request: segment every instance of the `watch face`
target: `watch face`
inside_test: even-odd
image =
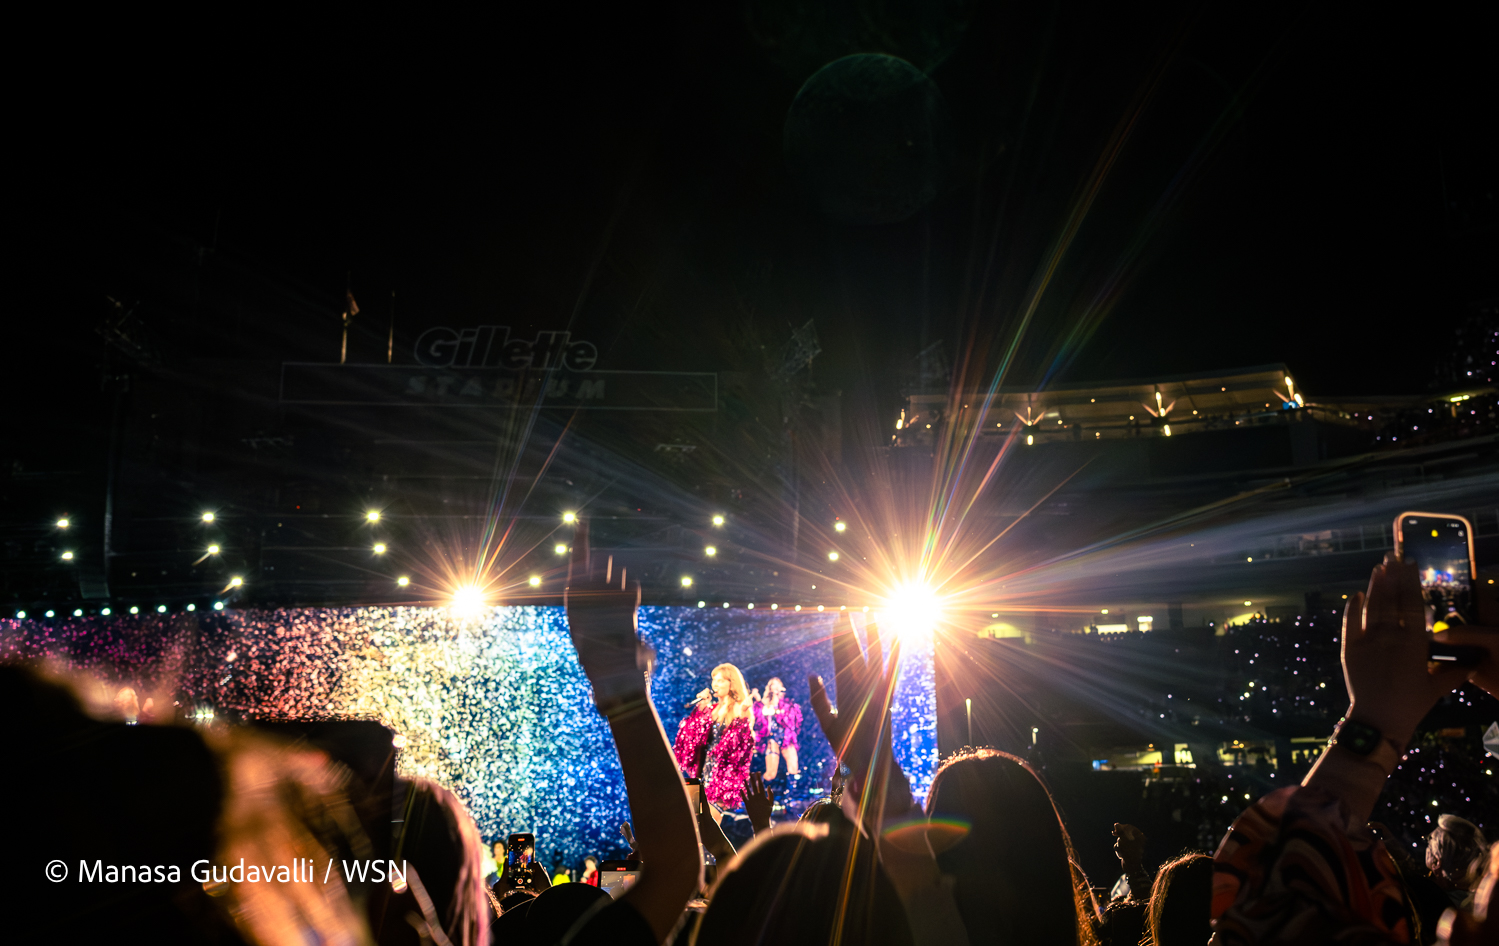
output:
[[[1345,721],[1340,725],[1333,742],[1338,745],[1357,754],[1367,755],[1377,748],[1382,737],[1378,730],[1366,724],[1353,721]]]

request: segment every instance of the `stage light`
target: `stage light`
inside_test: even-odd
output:
[[[190,603],[186,606],[185,610],[189,612],[196,612],[196,604]]]
[[[45,612],[45,617],[51,618],[55,616],[55,612],[53,610],[49,610]]]
[[[1247,600],[1245,601],[1244,602],[1244,606],[1248,607],[1252,606],[1252,602]]]
[[[541,585],[542,581],[540,577],[535,575],[531,575],[528,580],[529,587],[538,587]]]
[[[554,554],[558,556],[566,555],[568,550],[566,545],[562,543],[559,543],[554,546]]]
[[[825,610],[825,606],[821,605],[817,605],[817,609],[819,612],[823,612]]]
[[[365,516],[366,520],[371,523],[379,522],[382,513],[378,510],[368,510]]]
[[[372,549],[373,553],[377,555],[382,555],[386,553],[388,548],[385,543],[376,543]]]
[[[836,551],[832,551],[828,553],[828,557],[829,561],[834,562],[838,561],[840,557],[839,553]]]
[[[209,545],[206,552],[210,555],[215,555],[219,554],[221,550],[219,545]]]
[[[1164,425],[1164,435],[1168,437],[1172,435],[1171,429],[1169,424]]]
[[[725,516],[721,514],[717,514],[712,517],[712,524],[716,527],[723,527],[726,521]]]
[[[399,587],[407,587],[410,583],[410,577],[403,575],[398,577],[396,582]]]
[[[16,617],[19,619],[25,619],[27,615],[27,612],[23,610],[16,611]]]
[[[241,587],[243,584],[243,579],[239,576],[233,576],[230,580],[229,587]]]
[[[773,602],[770,606],[771,610],[778,610],[778,604],[774,603]]]
[[[1247,563],[1251,563],[1253,562],[1253,558],[1254,557],[1250,556],[1246,558]]]
[[[224,602],[220,601],[216,601],[213,606],[214,610],[219,611],[224,610]]]
[[[213,511],[204,511],[200,517],[202,522],[207,523],[211,523],[215,521],[216,515]]]
[[[1026,441],[1027,445],[1034,445],[1034,436],[1030,434],[1027,434]]]
[[[104,607],[106,608],[102,608],[100,614],[103,616],[109,616],[112,614],[112,610],[108,607]]]
[[[64,561],[71,561],[74,557],[74,553],[71,551],[65,551],[61,553],[61,559]]]
[[[729,602],[723,602],[722,607],[723,609],[727,609],[731,607]]]
[[[158,605],[156,609],[158,613],[164,613],[167,611],[167,607],[164,605]]]
[[[693,579],[688,576],[682,576],[680,580],[681,586],[685,588],[691,587],[693,584]]]
[[[59,529],[67,529],[70,525],[70,520],[66,518],[61,518],[56,521],[56,527]]]
[[[472,615],[477,613],[484,607],[485,599],[482,590],[476,586],[468,585],[455,589],[451,602],[451,608],[455,613]]]
[[[75,609],[72,616],[78,617],[82,617],[83,613],[82,609]]]
[[[707,546],[704,550],[705,554],[710,557],[716,556],[717,550],[715,546]]]
[[[801,605],[796,605],[794,610],[799,613],[802,609]]]
[[[883,611],[882,622],[901,637],[914,637],[932,633],[938,621],[941,613],[941,603],[934,589],[924,583],[912,581],[898,586],[887,599]]]
[[[751,610],[755,608],[755,604],[753,602],[749,602],[747,605],[747,609]]]
[[[129,613],[134,615],[139,613],[139,606],[130,606]]]
[[[841,520],[834,523],[834,528],[836,532],[841,533],[845,532],[847,528],[847,524]]]
[[[697,603],[697,608],[705,608],[706,602],[700,599]]]
[[[1109,609],[1102,609],[1100,613],[1106,615],[1109,613]]]
[[[562,516],[562,521],[566,524],[575,524],[577,521],[577,516],[575,512],[571,511],[565,511]]]

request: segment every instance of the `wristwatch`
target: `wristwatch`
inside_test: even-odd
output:
[[[1392,772],[1402,759],[1403,753],[1399,747],[1374,726],[1344,716],[1337,724],[1329,740],[1330,744],[1380,765],[1387,773]]]

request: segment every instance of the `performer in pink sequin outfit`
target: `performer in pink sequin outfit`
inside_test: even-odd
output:
[[[685,778],[701,778],[705,797],[717,812],[739,808],[755,745],[755,737],[752,727],[752,707],[744,677],[736,666],[725,663],[713,668],[710,688],[699,693],[696,707],[680,724],[674,747],[676,759]]]
[[[785,698],[786,687],[779,677],[772,677],[766,684],[763,700],[757,690],[750,693],[754,701],[755,732],[757,743],[764,743],[765,761],[764,780],[771,781],[777,777],[781,757],[786,761],[786,773],[793,779],[799,778],[798,735],[802,720],[802,711],[798,704]]]

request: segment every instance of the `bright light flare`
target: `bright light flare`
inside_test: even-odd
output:
[[[918,638],[933,633],[942,615],[942,602],[934,589],[922,582],[908,582],[897,587],[887,598],[881,614],[881,629],[891,631],[903,639]]]
[[[529,586],[534,588],[540,586],[542,582],[540,576],[533,575],[529,577],[528,582]]]
[[[555,545],[553,550],[555,555],[559,556],[563,556],[567,554],[569,548],[564,544],[560,543]]]
[[[220,546],[215,544],[207,547],[207,555],[215,555],[220,554],[221,548]]]
[[[577,516],[575,512],[571,511],[565,511],[562,516],[562,521],[566,524],[571,525],[577,523]]]
[[[844,533],[847,529],[847,523],[840,520],[834,523],[834,530],[839,533]]]
[[[452,611],[457,614],[466,615],[474,615],[481,611],[486,603],[485,595],[482,589],[473,585],[466,585],[456,589],[453,593],[450,605]]]
[[[204,511],[200,517],[202,522],[206,523],[210,523],[214,522],[216,518],[216,514],[211,511]]]
[[[388,546],[384,543],[376,543],[372,549],[373,553],[377,555],[384,555],[388,550]]]
[[[70,520],[67,518],[61,518],[56,521],[56,527],[59,529],[67,529],[70,525]]]
[[[693,578],[689,576],[683,576],[680,581],[682,587],[689,588],[693,585]]]
[[[381,512],[378,510],[368,510],[365,515],[366,521],[372,523],[378,522],[381,518]]]
[[[719,514],[712,517],[712,525],[716,527],[720,527],[724,526],[726,520],[724,515]]]
[[[398,577],[396,582],[399,587],[405,587],[409,586],[410,582],[409,576],[403,576]]]
[[[712,557],[716,556],[718,549],[714,546],[707,546],[704,550],[705,555]]]

